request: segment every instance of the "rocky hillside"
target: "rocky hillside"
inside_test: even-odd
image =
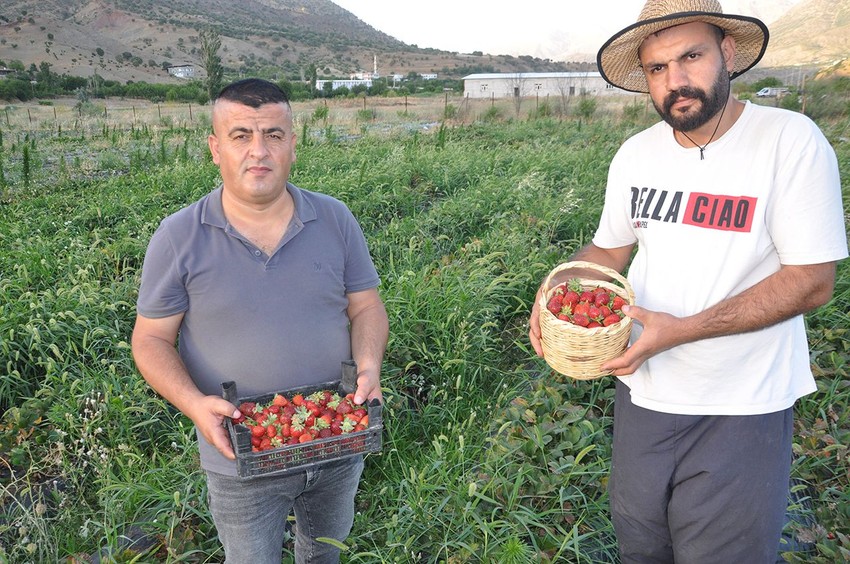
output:
[[[771,44],[765,56],[763,64],[767,66],[778,66],[812,64],[820,66],[830,66],[850,56],[850,0],[803,0],[771,25]]]
[[[265,76],[298,80],[311,68],[319,68],[319,76],[345,76],[357,70],[373,71],[376,56],[380,74],[417,72],[459,76],[484,67],[507,72],[569,70],[568,65],[527,57],[500,57],[463,55],[409,46],[373,28],[328,0],[170,0],[164,3],[153,0],[4,0],[0,6],[0,62],[21,61],[25,67],[47,61],[55,73],[82,76],[99,75],[109,80],[160,82],[175,81],[163,68],[173,65],[200,64],[199,30],[210,27],[220,32],[223,44],[219,53],[230,75],[261,73]]]

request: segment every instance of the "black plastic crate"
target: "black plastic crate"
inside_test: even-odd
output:
[[[369,424],[365,430],[347,433],[323,439],[317,439],[304,443],[284,446],[274,449],[257,452],[252,451],[250,428],[245,425],[233,423],[229,417],[224,419],[236,457],[238,476],[244,478],[284,474],[296,471],[301,471],[319,464],[342,459],[356,455],[380,451],[382,444],[382,403],[375,398],[367,406]],[[351,361],[342,363],[342,376],[341,380],[249,397],[238,397],[235,381],[222,383],[222,396],[238,407],[242,402],[269,403],[278,392],[289,398],[297,394],[308,395],[321,390],[336,391],[343,396],[353,392],[356,386],[356,365]]]

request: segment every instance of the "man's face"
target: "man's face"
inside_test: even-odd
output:
[[[730,93],[730,81],[728,73],[734,59],[734,40],[730,37],[720,39],[713,26],[699,22],[695,22],[666,29],[647,38],[641,46],[640,55],[653,103],[660,116],[675,129],[686,132],[695,131],[706,124],[721,111]]]
[[[295,160],[295,137],[293,133],[291,111],[287,105],[282,103],[271,103],[255,108],[226,100],[219,100],[214,105],[212,117],[213,133],[208,140],[214,163],[219,166],[225,190],[233,197],[247,204],[265,204],[274,201],[284,193],[292,165]]]

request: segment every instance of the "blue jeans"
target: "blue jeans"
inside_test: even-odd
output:
[[[339,563],[339,548],[316,539],[324,536],[343,542],[351,531],[354,514],[354,499],[363,468],[363,456],[354,457],[321,465],[305,471],[278,477],[260,477],[248,480],[207,472],[208,500],[211,514],[220,540],[224,548],[226,563],[239,564],[250,562],[280,564],[286,523],[290,511],[294,509],[295,519],[295,554],[297,564]]]

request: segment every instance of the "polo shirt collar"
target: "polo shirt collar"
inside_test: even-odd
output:
[[[206,197],[202,204],[201,219],[201,223],[225,229],[228,224],[223,210],[222,197],[223,185],[220,184],[217,188]],[[313,204],[309,199],[305,198],[302,190],[291,183],[287,183],[287,189],[292,197],[294,204],[294,215],[293,219],[302,224],[316,219],[317,215],[316,210]]]

